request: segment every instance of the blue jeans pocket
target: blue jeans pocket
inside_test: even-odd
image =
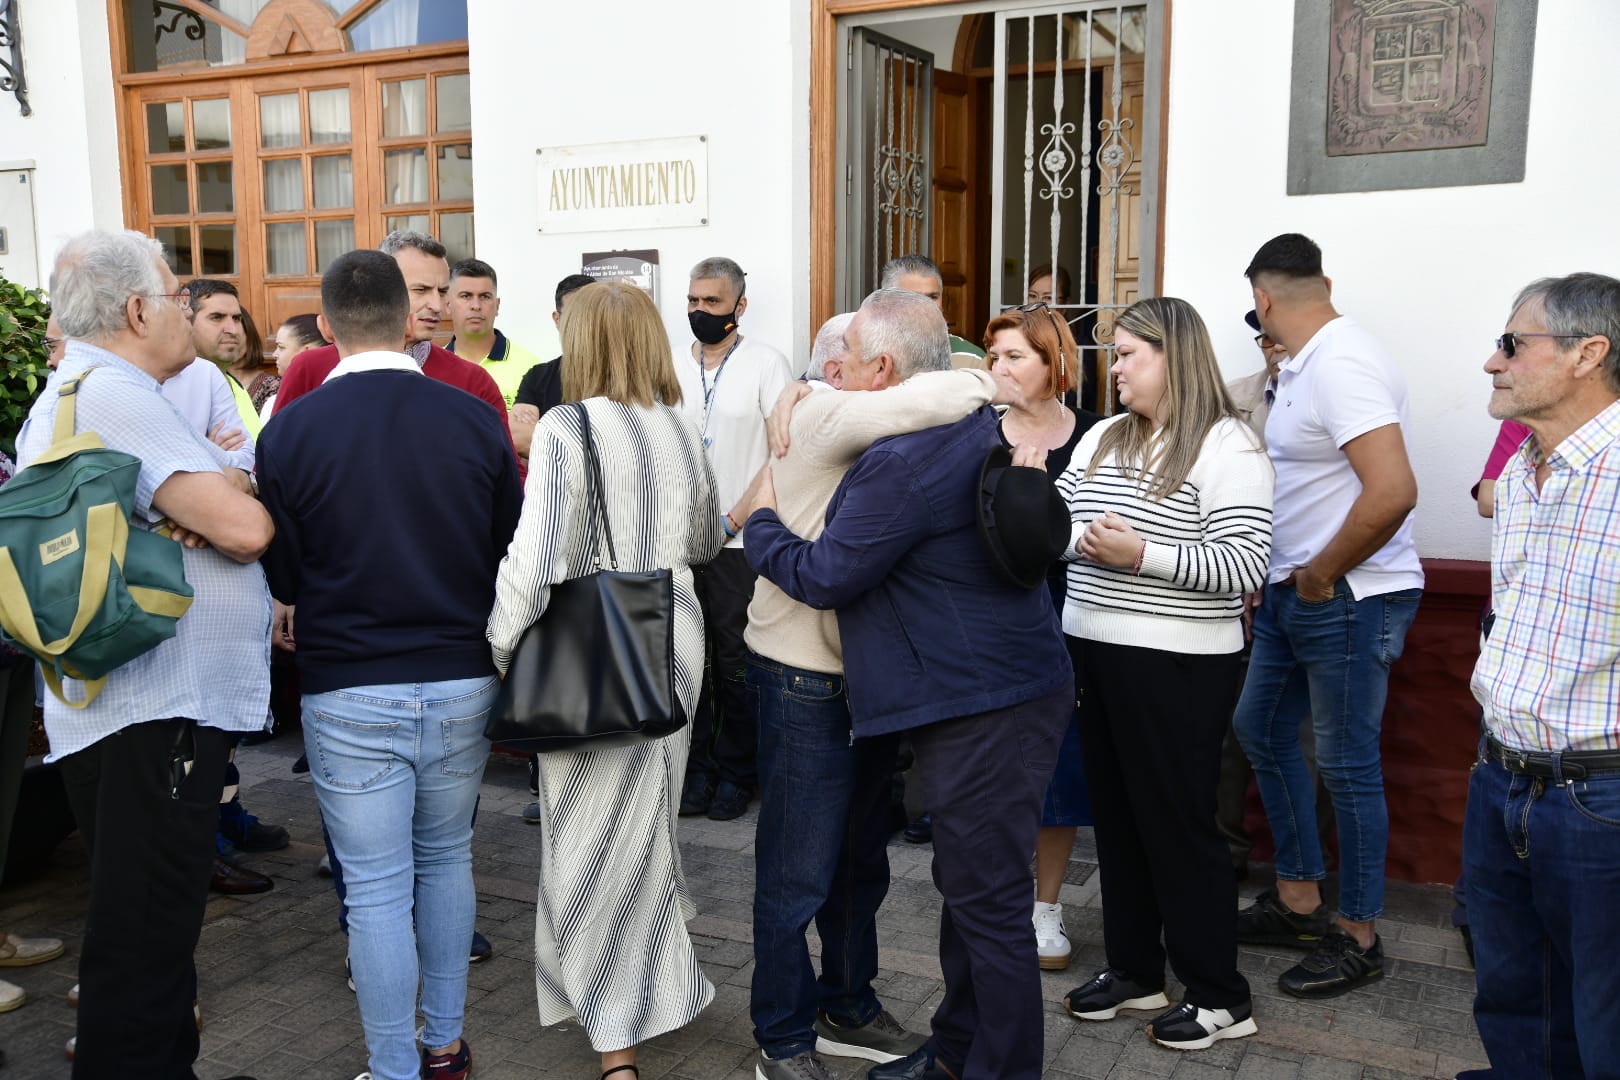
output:
[[[783,696],[789,700],[815,705],[827,703],[839,698],[843,692],[843,681],[801,674],[787,676],[783,690]]]
[[[316,708],[310,710],[315,720],[313,734],[323,780],[332,787],[345,790],[360,791],[377,782],[390,771],[394,758],[392,750],[393,739],[400,726],[399,722],[363,723],[339,717]]]
[[[1620,829],[1620,776],[1593,781],[1575,781],[1566,785],[1567,795],[1574,810],[1587,820],[1601,826]]]
[[[487,709],[470,716],[446,719],[440,723],[443,743],[442,769],[445,775],[459,777],[477,776],[485,766],[489,755],[489,742],[483,737],[488,715]]]

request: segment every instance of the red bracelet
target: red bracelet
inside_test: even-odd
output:
[[[1142,546],[1139,552],[1132,569],[1133,576],[1139,576],[1145,557],[1147,542],[1144,540]]]

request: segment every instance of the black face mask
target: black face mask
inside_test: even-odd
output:
[[[717,315],[701,310],[689,312],[688,319],[694,337],[700,342],[706,345],[715,345],[725,339],[737,327],[735,306],[733,312],[726,315]]]

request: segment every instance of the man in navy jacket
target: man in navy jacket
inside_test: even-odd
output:
[[[958,423],[879,441],[851,469],[829,504],[827,530],[812,544],[790,533],[776,516],[768,472],[761,477],[757,506],[745,529],[747,555],[755,569],[801,603],[837,610],[855,736],[907,731],[914,747],[935,832],[934,879],[943,897],[939,949],[947,992],[933,1019],[931,1041],[913,1056],[872,1069],[871,1077],[974,1076],[1037,1078],[1041,1071],[1043,1026],[1038,964],[1029,908],[1029,871],[1043,800],[1073,700],[1073,672],[1045,589],[1024,590],[1006,581],[995,571],[978,533],[976,504],[980,464],[999,442],[996,413],[986,406]],[[939,310],[924,298],[897,290],[880,290],[868,298],[846,332],[845,388],[860,389],[884,370],[907,376],[950,367],[946,328]]]

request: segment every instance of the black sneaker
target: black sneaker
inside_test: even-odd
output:
[[[729,821],[740,817],[747,811],[751,798],[751,791],[728,780],[720,782],[708,807],[707,814],[709,819],[719,821]]]
[[[717,785],[716,778],[708,774],[687,774],[678,811],[679,816],[693,816],[706,814],[713,800]]]
[[[1155,988],[1138,982],[1110,967],[1099,972],[1087,983],[1071,991],[1064,999],[1065,1008],[1078,1019],[1099,1021],[1113,1019],[1121,1009],[1142,1010],[1163,1008],[1169,1005],[1169,1000],[1162,987]]]
[[[1182,1050],[1202,1050],[1221,1040],[1245,1037],[1257,1033],[1250,1001],[1230,1009],[1208,1010],[1184,1001],[1174,1008],[1149,1022],[1148,1033],[1153,1041],[1168,1048]]]
[[[1331,921],[1324,906],[1309,914],[1297,914],[1282,903],[1275,889],[1261,893],[1250,906],[1237,913],[1237,940],[1240,944],[1276,946],[1314,950],[1331,928]]]
[[[490,958],[493,953],[492,945],[485,936],[475,930],[472,936],[469,953],[469,963],[478,963]]]
[[[907,1057],[922,1047],[928,1038],[925,1034],[910,1031],[902,1025],[885,1009],[863,1026],[847,1026],[834,1021],[825,1011],[819,1011],[814,1026],[817,1053],[828,1056],[861,1058],[881,1064]]]
[[[1325,936],[1317,948],[1300,963],[1282,974],[1278,980],[1279,988],[1288,995],[1304,998],[1324,998],[1338,996],[1383,976],[1381,943],[1376,936],[1372,945],[1364,951],[1351,937],[1333,928]]]

